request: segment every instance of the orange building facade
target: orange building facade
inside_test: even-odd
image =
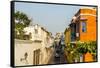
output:
[[[73,45],[77,45],[76,44],[77,41],[84,42],[97,41],[97,19],[96,12],[96,8],[90,8],[92,7],[87,8],[83,7],[85,8],[80,8],[79,10],[74,16],[71,21],[71,23],[70,23],[68,28],[66,28],[64,33],[65,35],[65,44],[68,45],[68,43],[73,43]],[[87,52],[87,53],[83,55],[83,57],[82,61],[85,62],[90,62],[94,61],[93,56],[91,53]]]
[[[96,35],[97,31],[96,33],[97,28],[96,17],[96,9],[94,8],[83,8],[79,9],[79,10],[75,15],[71,21],[70,27],[71,31],[71,41],[79,41],[83,42],[92,41],[96,41]]]

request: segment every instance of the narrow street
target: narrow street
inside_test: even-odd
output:
[[[61,64],[61,63],[67,63],[66,58],[65,56],[64,53],[59,53],[58,56],[56,55],[57,54],[55,50],[49,61],[48,64]],[[55,49],[56,50],[56,49]]]
[[[59,42],[56,42],[55,46],[54,44],[54,50],[53,54],[50,59],[48,63],[49,64],[63,64],[67,63],[66,58],[64,54],[64,49],[62,44],[60,43],[64,42],[64,40],[63,42],[61,38]],[[57,43],[58,43],[58,44],[57,45]]]
[[[46,65],[53,64],[51,65],[62,64],[80,63],[87,62],[97,62],[97,43],[98,45],[97,38],[98,29],[97,26],[98,26],[97,21],[97,6],[92,6],[92,4],[89,8],[89,4],[86,8],[86,5],[67,5],[59,4],[56,6],[52,4],[51,5],[47,3],[46,5],[44,2],[44,4],[32,3],[25,3],[25,4],[17,2],[10,2],[13,4],[11,4],[13,11],[12,11],[14,15],[11,15],[12,17],[11,23],[13,23],[16,25],[11,25],[11,37],[12,35],[11,42],[12,42],[11,49],[11,55],[12,61],[11,65],[14,66],[23,66],[36,65],[34,66],[42,65]],[[15,60],[15,64],[14,62]],[[13,7],[14,6],[16,7]],[[12,36],[13,35],[15,36]]]

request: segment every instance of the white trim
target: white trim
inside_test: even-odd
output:
[[[76,16],[76,20],[79,16],[84,16],[85,15],[97,17],[97,15],[85,13],[85,14],[80,13],[82,14],[78,14],[80,15]]]
[[[95,16],[97,15],[91,14],[80,14],[80,16],[83,15]]]
[[[96,12],[96,7],[95,9],[88,7],[84,7],[79,9],[86,9],[95,10]]]
[[[92,14],[91,14],[79,14],[79,15],[75,17],[79,18],[77,17],[85,15],[92,16],[96,17],[96,15]]]

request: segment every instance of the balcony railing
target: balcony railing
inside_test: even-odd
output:
[[[71,41],[75,41],[76,39],[76,34],[77,33],[73,32],[71,34]]]

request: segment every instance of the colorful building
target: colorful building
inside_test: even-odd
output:
[[[65,33],[64,31],[65,37],[65,42],[66,44],[70,43],[71,39],[71,32],[70,28],[66,28]]]
[[[90,8],[86,7],[83,7],[85,8],[80,8],[79,10],[74,16],[71,21],[70,25],[69,26],[71,27],[69,27],[71,31],[71,36],[67,37],[68,39],[70,37],[71,38],[71,42],[79,41],[83,42],[92,41],[96,41],[96,32],[97,28],[96,15],[96,10],[97,9],[93,8],[88,7]],[[65,32],[67,33],[69,32]],[[67,35],[69,34],[65,34]]]
[[[70,24],[69,23],[69,28],[66,28],[65,33],[65,41],[66,45],[69,43],[73,43],[73,45],[77,45],[76,44],[77,41],[84,42],[97,41],[97,19],[96,12],[96,8],[86,7],[82,8],[79,9],[79,10],[73,17]],[[82,57],[82,59],[83,57],[82,62],[89,62],[94,61],[93,57],[91,53],[85,53],[87,54],[83,54],[86,56]]]

